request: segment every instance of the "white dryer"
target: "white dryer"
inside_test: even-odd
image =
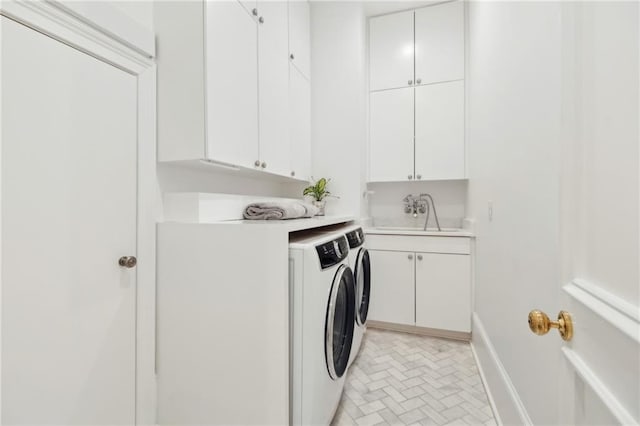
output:
[[[356,312],[354,276],[348,262],[349,246],[343,231],[329,234],[315,233],[291,237],[289,249],[290,318],[291,348],[291,416],[293,425],[327,425],[331,422],[341,398],[352,346]]]
[[[345,234],[350,248],[349,255],[349,262],[354,274],[354,278],[356,289],[356,310],[354,336],[354,340],[349,362],[349,366],[357,358],[363,337],[366,331],[366,323],[368,312],[371,290],[371,267],[369,254],[365,244],[365,234],[360,226],[352,226],[345,229]]]
[[[343,233],[347,239],[349,246],[349,264],[353,272],[356,291],[355,308],[356,312],[353,342],[351,353],[348,365],[350,366],[356,358],[357,358],[363,337],[366,331],[366,323],[370,299],[371,289],[371,267],[369,254],[365,244],[365,236],[361,225],[334,225],[315,232],[331,234],[334,233]]]

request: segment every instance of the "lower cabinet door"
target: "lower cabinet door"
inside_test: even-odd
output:
[[[414,292],[415,272],[415,255],[411,252],[369,250],[371,266],[371,290],[369,312],[368,316],[370,320],[409,325],[415,325],[415,296]]]
[[[416,306],[416,326],[455,331],[471,332],[471,262],[470,255],[425,253],[416,253],[416,284],[415,288]]]

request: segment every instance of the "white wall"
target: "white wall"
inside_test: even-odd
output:
[[[406,182],[380,183],[369,183],[368,188],[372,193],[368,194],[368,216],[371,217],[375,226],[411,226],[420,227],[424,225],[426,214],[420,214],[414,219],[412,214],[404,213],[404,207],[403,198],[409,194],[418,195],[422,193],[428,193],[433,197],[441,227],[461,227],[466,214],[467,181],[461,180],[460,181]],[[432,212],[429,221],[429,227],[435,227],[435,221]]]
[[[312,2],[311,7],[311,89],[312,169],[314,178],[326,177],[331,179],[329,190],[341,198],[328,200],[326,214],[350,214],[358,217],[365,212],[362,195],[365,189],[366,151],[366,79],[368,75],[365,68],[366,22],[361,2]]]
[[[526,319],[530,309],[538,308],[555,313],[562,307],[558,305],[559,283],[559,177],[561,98],[561,37],[560,4],[551,2],[469,2],[468,6],[469,46],[468,78],[469,114],[468,142],[469,180],[468,216],[476,218],[475,314],[478,321],[474,325],[474,343],[480,347],[493,346],[498,361],[505,369],[506,377],[488,374],[489,385],[497,391],[505,387],[504,378],[511,381],[534,424],[555,424],[557,417],[559,339],[555,336],[537,337],[528,331]],[[518,402],[495,394],[499,406],[506,407],[501,413],[504,424],[527,422],[526,413],[518,413]],[[493,221],[488,218],[488,202],[493,202]],[[491,372],[493,366],[485,365],[485,370]]]

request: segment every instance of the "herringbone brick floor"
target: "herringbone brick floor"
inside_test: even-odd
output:
[[[343,396],[332,423],[336,426],[349,425],[439,425],[496,425],[495,421],[470,348],[469,343],[373,329],[369,328],[364,338],[360,354],[349,370]]]

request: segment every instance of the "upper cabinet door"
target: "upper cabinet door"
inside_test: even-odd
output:
[[[258,158],[258,75],[257,52],[257,24],[240,3],[235,1],[206,1],[206,44],[206,88],[207,158],[252,168],[254,163]]]
[[[291,62],[305,77],[310,78],[310,19],[309,4],[307,0],[289,0],[289,55]]]
[[[464,79],[464,7],[463,2],[457,1],[415,10],[415,78],[417,84],[427,84],[438,82]]]
[[[260,154],[261,168],[272,173],[290,176],[291,161],[289,131],[289,97],[288,93],[289,83],[288,38],[288,9],[287,2],[279,1],[260,1],[259,6],[259,34],[258,43],[259,51],[258,55],[259,69],[259,116]]]
[[[257,0],[237,0],[246,10],[250,15],[256,16],[259,12],[257,9]]]
[[[434,84],[415,88],[415,171],[417,179],[460,179],[465,178],[464,89],[464,81]]]
[[[370,28],[370,91],[411,86],[414,82],[414,35],[413,31],[414,15],[412,11],[371,18],[369,22]]]
[[[404,88],[403,89],[379,91],[370,93],[370,181],[400,181],[413,179],[414,171],[414,88]]]
[[[310,83],[299,70],[290,64],[289,86],[290,106],[290,113],[289,120],[290,124],[291,154],[291,176],[303,180],[309,180],[311,173],[311,144],[310,121]]]

